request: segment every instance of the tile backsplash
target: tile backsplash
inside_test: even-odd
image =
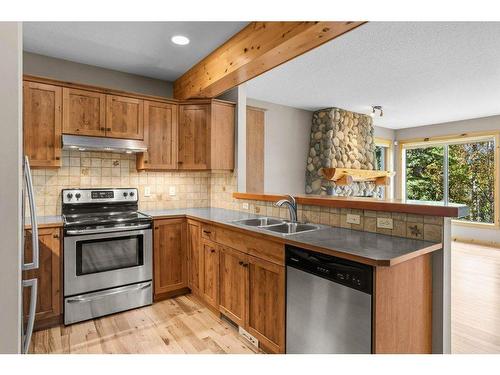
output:
[[[134,187],[139,189],[139,208],[145,210],[152,210],[197,207],[215,207],[236,210],[277,217],[288,218],[288,209],[278,208],[269,202],[234,199],[232,194],[237,191],[237,172],[224,171],[140,172],[136,171],[136,156],[132,154],[121,154],[97,152],[63,151],[61,169],[33,169],[33,180],[36,196],[37,209],[40,216],[60,215],[61,211],[61,190],[65,188],[118,187]],[[302,221],[402,237],[440,242],[443,234],[443,218],[439,217],[364,210],[346,209],[298,205],[298,220]],[[377,220],[381,217],[393,219],[393,229],[377,228]],[[360,215],[360,224],[347,224],[347,214]],[[150,188],[151,194],[148,198],[144,196],[146,186]],[[169,195],[170,187],[175,187],[176,193],[173,197]],[[248,208],[243,207],[248,203]]]
[[[57,215],[61,214],[61,190],[67,188],[135,187],[139,189],[139,203],[140,209],[167,209],[193,207],[208,207],[210,203],[210,180],[211,172],[205,171],[159,172],[136,171],[136,156],[132,154],[120,154],[101,152],[85,152],[64,150],[62,156],[62,167],[57,169],[33,169],[33,181],[36,197],[37,211],[40,216]],[[148,198],[144,196],[146,186],[150,188],[151,194]],[[169,193],[170,187],[175,187],[175,195],[170,197]]]

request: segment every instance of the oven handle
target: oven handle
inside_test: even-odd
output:
[[[85,229],[79,230],[73,229],[75,230],[66,230],[66,234],[71,235],[88,234],[92,234],[112,232],[137,230],[141,229],[145,229],[150,227],[150,224],[139,224],[141,225],[129,226],[122,226],[106,228],[94,229],[87,230]]]
[[[98,299],[104,298],[113,295],[131,292],[133,291],[137,291],[149,288],[152,286],[151,282],[147,282],[136,285],[119,288],[108,292],[104,291],[105,292],[98,292],[90,294],[85,297],[76,297],[67,299],[67,303],[80,303],[89,302]]]

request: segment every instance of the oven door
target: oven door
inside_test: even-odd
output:
[[[69,296],[135,283],[147,281],[152,279],[152,229],[135,230],[105,233],[85,234],[74,236],[65,236],[64,241],[64,295]]]

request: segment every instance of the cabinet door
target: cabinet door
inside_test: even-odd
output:
[[[202,283],[203,297],[206,303],[212,306],[213,308],[218,309],[218,292],[219,270],[219,251],[217,245],[214,243],[209,241],[203,240],[202,244],[203,260],[203,281]]]
[[[210,148],[211,152],[210,163],[210,168],[217,170],[234,170],[235,118],[235,105],[227,103],[214,102],[212,106],[212,117],[210,125],[210,133],[211,141]]]
[[[111,95],[107,95],[106,100],[106,136],[116,138],[144,140],[143,111],[143,100],[134,98],[117,96]]]
[[[248,321],[247,325],[249,333],[255,336],[263,344],[266,349],[276,353],[285,353],[285,268],[276,264],[253,257],[249,255],[249,298]]]
[[[246,322],[247,304],[248,260],[246,255],[236,250],[221,245],[219,248],[220,253],[219,258],[219,310],[238,325],[244,327]]]
[[[138,169],[151,169],[155,170],[166,169],[177,169],[177,105],[148,101],[144,101],[144,122],[145,126],[144,139],[148,146],[148,152],[138,155],[137,162]]]
[[[38,278],[38,284],[37,306],[35,320],[37,327],[43,326],[48,324],[41,322],[49,319],[56,320],[61,314],[61,272],[62,262],[61,257],[60,232],[59,228],[45,228],[39,230],[39,268],[35,270],[23,271],[23,279],[27,279]],[[25,231],[25,261],[28,262],[32,261],[31,243],[31,231]],[[25,316],[29,310],[30,289],[23,290],[23,309]]]
[[[209,169],[208,159],[209,151],[209,133],[210,111],[210,105],[181,105],[179,116],[179,143],[178,147],[179,153],[179,169]]]
[[[184,219],[167,219],[163,220],[155,220],[154,225],[154,293],[156,298],[160,294],[169,292],[187,287],[187,262],[185,250],[186,230]]]
[[[265,112],[251,107],[247,107],[246,114],[246,192],[264,192],[264,156],[265,134]]]
[[[202,280],[200,271],[202,270],[202,256],[201,242],[200,227],[199,223],[190,220],[187,221],[188,234],[188,271],[189,269],[188,285],[193,293],[194,294],[199,295],[201,290],[201,282]]]
[[[61,167],[61,120],[62,91],[61,87],[56,86],[25,81],[23,85],[23,116],[24,138],[24,152],[29,158],[31,167]]]
[[[69,88],[63,88],[63,133],[67,134],[93,136],[105,136],[106,102],[106,95],[101,93],[94,92]]]

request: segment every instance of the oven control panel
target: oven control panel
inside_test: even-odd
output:
[[[64,189],[62,192],[62,198],[63,204],[74,204],[97,203],[131,202],[138,202],[138,191],[134,188],[119,188],[113,189]]]

